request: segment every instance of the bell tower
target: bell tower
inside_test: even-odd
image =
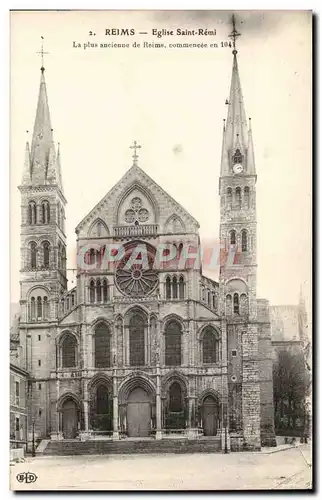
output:
[[[234,16],[231,36],[233,43],[233,65],[229,98],[226,102],[228,109],[227,118],[224,122],[220,179],[219,184],[220,204],[220,231],[221,259],[219,280],[221,309],[223,317],[223,329],[226,333],[227,345],[228,422],[229,430],[243,436],[243,448],[248,449],[260,449],[260,392],[258,354],[256,279],[257,269],[256,232],[256,176],[251,121],[246,118],[237,59],[236,40],[239,34],[236,29]]]
[[[25,160],[21,185],[19,187],[21,194],[21,267],[20,271],[21,299],[21,323],[28,325],[47,325],[57,320],[59,295],[67,289],[66,264],[65,208],[66,202],[62,183],[59,144],[57,150],[54,143],[47,94],[45,78],[45,69],[42,63],[41,69],[39,94],[31,144],[26,143]]]

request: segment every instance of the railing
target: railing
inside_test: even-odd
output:
[[[114,227],[114,236],[118,237],[145,236],[153,236],[157,234],[158,230],[158,226],[154,224],[149,225],[127,226],[118,226]]]
[[[147,295],[149,296],[135,297],[117,296],[113,297],[113,302],[116,303],[124,302],[131,303],[144,302],[155,301],[159,300],[160,297],[156,295]]]

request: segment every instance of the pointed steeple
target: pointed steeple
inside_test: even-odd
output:
[[[50,116],[45,78],[45,69],[42,65],[41,70],[40,84],[37,107],[30,152],[29,157],[29,164],[25,162],[23,181],[23,185],[45,185],[49,184],[56,185],[62,190],[60,165],[57,165],[57,161]]]
[[[28,140],[26,143],[25,154],[25,160],[24,164],[22,180],[22,184],[30,184],[31,182],[31,169],[30,152],[30,148]]]
[[[229,99],[225,101],[228,106],[226,125],[224,129],[223,145],[221,171],[221,176],[232,175],[232,171],[231,167],[232,159],[235,154],[243,161],[235,160],[235,163],[243,163],[244,173],[256,175],[254,156],[254,150],[253,146],[251,126],[248,127],[243,97],[239,73],[236,46],[236,38],[241,35],[236,29],[234,15],[233,17],[233,28],[232,32],[229,36],[233,39],[233,63]]]
[[[226,128],[225,119],[223,122],[223,135],[222,148],[221,167],[222,174],[220,175],[228,174],[229,170],[229,164],[228,151],[226,145]]]
[[[247,173],[251,175],[255,175],[256,174],[255,163],[254,150],[252,134],[251,118],[249,118],[248,140],[247,161],[247,170],[246,168]]]
[[[233,50],[233,65],[229,99],[228,106],[228,110],[226,126],[226,144],[229,149],[236,148],[238,139],[243,150],[247,145],[248,140],[248,131],[246,115],[244,105],[242,92],[238,68],[237,55],[237,51]]]

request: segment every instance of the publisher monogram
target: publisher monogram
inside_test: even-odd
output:
[[[37,478],[36,474],[35,474],[31,472],[25,472],[23,473],[18,473],[16,477],[18,482],[23,483],[23,482],[27,483],[27,484],[36,482]]]

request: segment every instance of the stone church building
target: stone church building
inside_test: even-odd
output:
[[[77,243],[77,286],[68,290],[66,271],[65,197],[60,153],[54,143],[45,79],[45,68],[41,68],[39,95],[31,145],[26,145],[25,162],[21,186],[21,289],[19,333],[28,370],[29,432],[33,423],[37,439],[65,440],[149,438],[158,440],[175,438],[217,440],[221,449],[255,449],[275,443],[273,407],[271,338],[269,302],[256,296],[257,253],[256,246],[256,172],[251,123],[246,117],[237,62],[237,52],[234,47],[228,115],[224,123],[219,186],[220,208],[220,270],[218,282],[204,276],[200,259],[199,223],[138,166],[138,145],[134,143],[133,165],[76,227]]]

